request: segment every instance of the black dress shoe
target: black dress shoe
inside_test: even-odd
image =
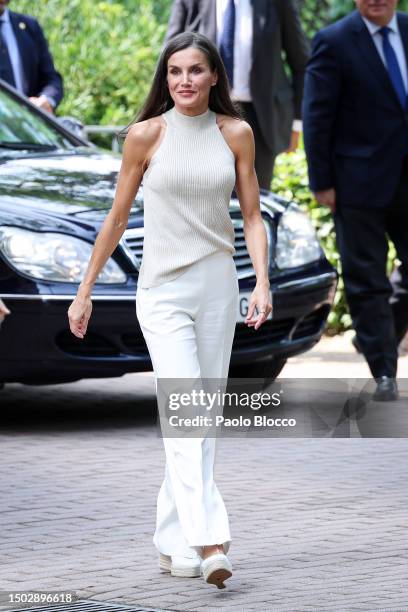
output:
[[[376,390],[373,396],[374,401],[396,401],[399,397],[398,388],[396,379],[386,376],[382,376],[376,379],[377,385]]]

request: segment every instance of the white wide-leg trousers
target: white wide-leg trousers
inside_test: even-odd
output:
[[[177,278],[151,288],[138,287],[136,295],[136,313],[151,357],[156,381],[161,378],[172,379],[227,379],[235,327],[239,289],[235,263],[230,253],[218,251],[193,264]],[[162,554],[195,557],[203,545],[222,544],[227,553],[231,540],[228,517],[224,502],[213,477],[216,452],[216,436],[191,438],[163,437],[166,456],[165,476],[158,495],[156,527],[152,542]]]

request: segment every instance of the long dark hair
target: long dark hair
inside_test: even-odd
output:
[[[193,47],[198,49],[204,53],[212,71],[217,70],[218,76],[217,83],[211,87],[209,98],[209,109],[215,112],[242,119],[242,114],[239,108],[230,98],[228,79],[225,68],[217,48],[205,35],[193,32],[184,32],[171,38],[163,49],[158,61],[151,88],[149,93],[141,109],[134,120],[127,126],[123,132],[125,136],[129,128],[133,124],[162,114],[174,106],[174,101],[171,97],[167,85],[167,63],[172,54],[186,48]]]

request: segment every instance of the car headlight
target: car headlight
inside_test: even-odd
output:
[[[291,204],[288,208],[282,215],[279,222],[277,234],[276,263],[279,268],[283,269],[297,267],[317,260],[322,256],[322,251],[314,228],[308,216],[295,204]]]
[[[84,240],[71,236],[63,234],[48,232],[41,233],[10,226],[1,226],[0,231],[0,250],[16,269],[34,278],[49,281],[56,281],[80,283],[84,276],[92,250],[92,246]],[[96,282],[101,283],[126,283],[126,275],[111,257],[99,275]]]

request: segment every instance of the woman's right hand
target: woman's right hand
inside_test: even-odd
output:
[[[71,332],[77,337],[83,339],[86,333],[88,324],[92,311],[92,302],[90,297],[77,294],[77,295],[69,307],[68,312],[69,323]]]

